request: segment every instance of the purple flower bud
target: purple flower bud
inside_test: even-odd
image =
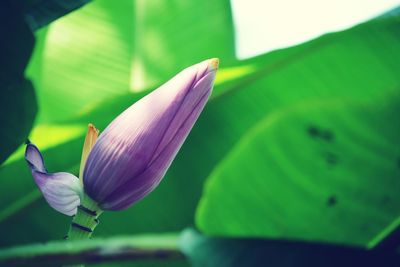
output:
[[[200,63],[184,70],[169,81],[133,105],[116,118],[103,132],[95,144],[87,160],[83,176],[85,192],[105,210],[118,210],[126,208],[141,199],[148,194],[158,185],[198,117],[211,93],[218,63],[218,59],[212,59]]]
[[[85,194],[95,201],[102,210],[120,210],[128,207],[149,194],[160,182],[201,112],[211,93],[218,65],[218,59],[209,59],[184,70],[159,88],[137,102],[122,113],[102,132],[96,141],[97,135],[94,127],[90,128],[92,136],[88,141],[82,157],[83,177],[83,187]],[[31,144],[27,148],[26,158],[30,166],[37,185],[43,191],[44,184],[49,184],[46,179],[56,174],[48,174],[44,167],[44,163],[37,148]],[[65,214],[71,215],[71,204],[60,195],[60,199],[54,199],[54,193],[49,198],[43,193],[46,199],[52,207],[57,206],[57,210]],[[62,193],[68,195],[76,190],[76,177],[69,175],[68,179],[64,181],[65,188],[73,188]],[[67,203],[66,208],[54,203]],[[60,183],[51,182],[55,189]],[[79,204],[75,197],[75,203]]]

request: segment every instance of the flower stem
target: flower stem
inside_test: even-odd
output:
[[[102,212],[102,211],[98,206],[96,202],[86,195],[84,195],[81,204],[78,208],[77,213],[73,218],[67,237],[69,240],[86,239],[90,238],[95,228],[99,222],[98,218]]]

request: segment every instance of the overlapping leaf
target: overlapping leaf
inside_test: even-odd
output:
[[[203,236],[192,230],[185,230],[181,238],[181,246],[183,251],[187,256],[193,267],[239,267],[243,266],[250,267],[266,266],[275,267],[289,267],[293,266],[304,267],[314,267],[359,266],[370,267],[381,266],[383,267],[396,266],[399,259],[399,255],[392,252],[370,251],[352,247],[303,242],[298,242],[283,240],[271,240],[259,238],[223,238]]]
[[[280,110],[268,115],[248,132],[211,174],[197,214],[197,223],[204,232],[215,235],[265,237],[277,239],[291,239],[356,245],[366,247],[371,240],[400,215],[400,198],[398,193],[400,186],[400,169],[398,163],[400,152],[400,122],[396,118],[399,112],[400,92],[383,100],[377,99],[369,104],[348,102],[336,98],[325,102],[305,102],[296,107]]]
[[[87,5],[80,9],[56,21],[48,27],[46,36],[41,49],[36,50],[28,72],[32,79],[36,84],[40,109],[38,121],[44,123],[58,121],[75,116],[83,111],[82,109],[90,107],[109,97],[120,95],[129,91],[131,53],[132,47],[133,2],[129,0],[114,2],[101,0]]]
[[[13,4],[7,2],[1,3],[0,14],[0,37],[2,40],[0,43],[0,121],[1,128],[0,137],[0,164],[2,164],[13,151],[26,139],[33,124],[37,109],[35,94],[31,82],[24,78],[24,72],[34,46],[34,37],[23,17]]]

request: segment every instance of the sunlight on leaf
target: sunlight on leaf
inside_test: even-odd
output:
[[[86,130],[86,125],[47,125],[43,124],[35,127],[30,134],[30,140],[38,146],[41,150],[45,150],[52,147],[76,138],[83,135]],[[3,166],[6,166],[23,157],[25,150],[25,145],[21,145],[10,157],[4,164]]]
[[[250,74],[256,71],[257,70],[257,66],[253,65],[242,65],[244,66],[240,66],[228,68],[223,68],[219,69],[217,76],[217,78],[215,84],[218,85]]]

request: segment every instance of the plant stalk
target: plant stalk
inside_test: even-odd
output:
[[[102,211],[99,207],[96,202],[91,199],[90,197],[85,194],[82,199],[81,205],[78,207],[77,214],[74,216],[70,226],[68,234],[66,238],[69,240],[87,239],[91,237],[93,233],[94,229],[95,229],[99,222],[98,217],[101,215]]]

